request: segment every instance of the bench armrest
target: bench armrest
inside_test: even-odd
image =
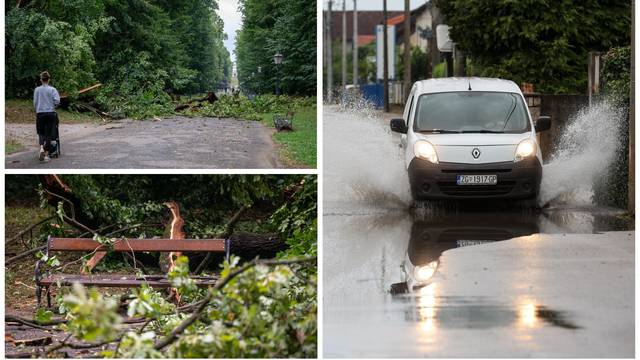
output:
[[[38,286],[39,285],[42,278],[42,268],[44,265],[45,260],[44,262],[41,258],[36,262],[35,267],[35,282]],[[47,239],[47,244],[46,248],[45,253],[46,258],[48,258],[50,251],[49,253],[51,237],[50,234]]]

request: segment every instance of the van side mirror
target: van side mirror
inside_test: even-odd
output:
[[[393,132],[396,132],[406,134],[408,130],[408,129],[405,123],[404,119],[398,118],[390,120],[390,127]]]
[[[540,132],[548,130],[551,128],[551,118],[548,116],[540,116],[535,123],[535,130],[536,132]]]

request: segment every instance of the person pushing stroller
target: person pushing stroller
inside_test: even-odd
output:
[[[46,70],[40,74],[40,78],[42,85],[38,86],[34,91],[34,106],[36,113],[36,127],[40,145],[39,160],[46,162],[50,161],[50,155],[55,151],[57,146],[52,146],[52,141],[57,139],[57,133],[58,117],[55,109],[60,103],[60,96],[57,90],[49,84],[51,76]]]

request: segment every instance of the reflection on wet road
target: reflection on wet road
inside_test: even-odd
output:
[[[513,208],[492,203],[459,205],[445,209],[411,205],[403,187],[406,180],[394,172],[395,147],[384,139],[371,144],[363,144],[363,153],[341,151],[342,137],[357,127],[370,143],[380,126],[363,126],[362,119],[335,119],[341,115],[325,110],[325,157],[323,271],[324,341],[323,356],[328,357],[626,357],[634,355],[634,246],[633,223],[621,216],[620,210],[592,207],[550,206],[542,210]],[[373,154],[379,176],[372,179],[363,160]],[[333,125],[340,120],[339,132]],[[349,177],[341,175],[350,168]]]

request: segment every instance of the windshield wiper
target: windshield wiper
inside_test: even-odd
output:
[[[460,131],[463,133],[504,133],[504,131],[496,131],[490,130],[483,129],[479,130],[468,130]]]
[[[424,130],[420,130],[417,132],[422,133],[460,133],[460,131],[454,130],[435,129],[428,129]]]

